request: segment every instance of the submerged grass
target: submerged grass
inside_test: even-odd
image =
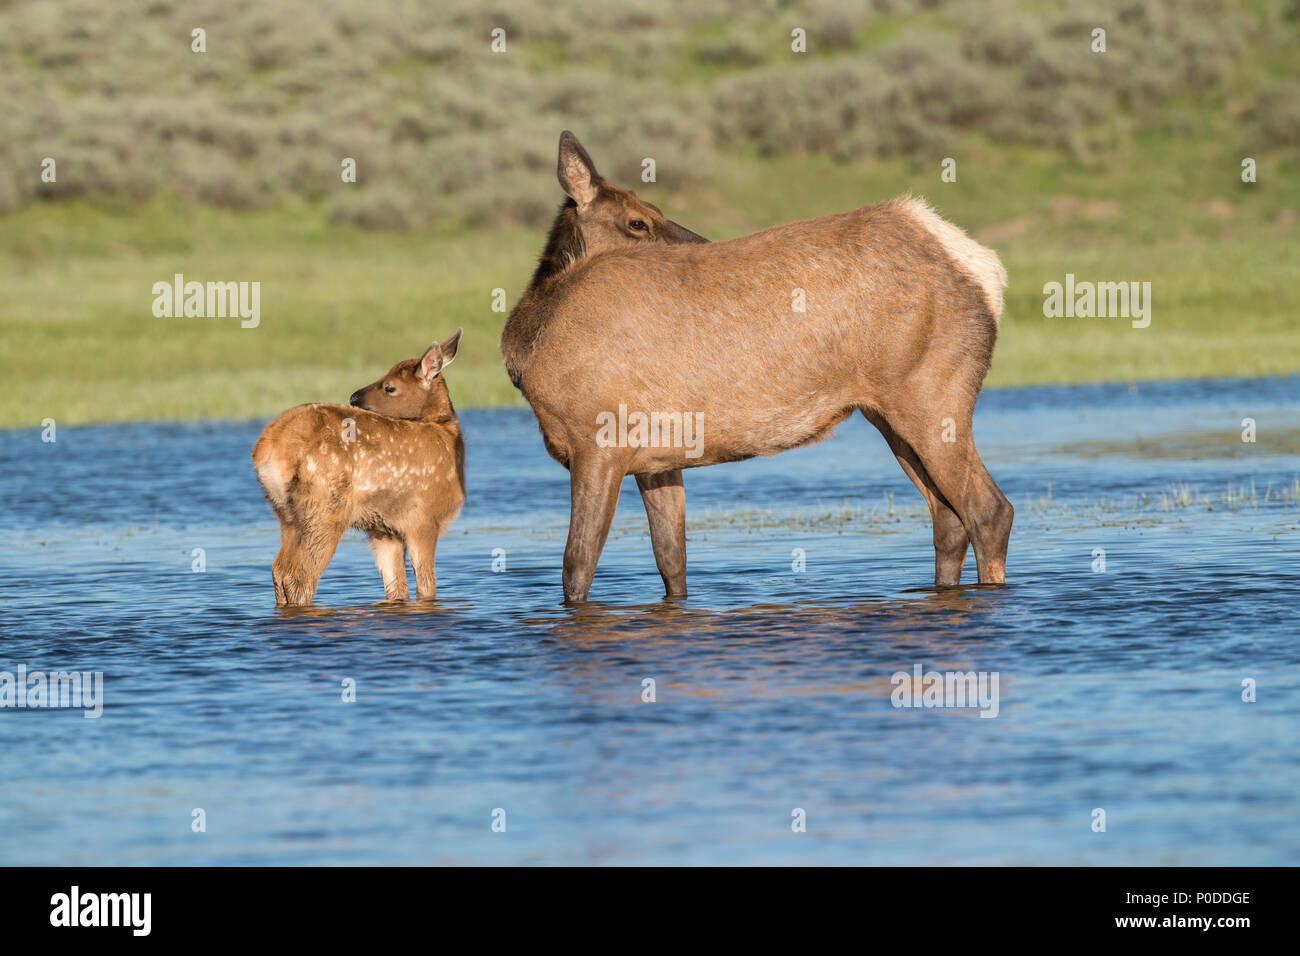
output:
[[[688,532],[732,531],[749,533],[778,528],[806,532],[879,529],[891,525],[897,525],[929,516],[924,504],[895,506],[893,491],[886,491],[881,502],[875,505],[862,505],[846,499],[838,505],[827,506],[819,502],[812,508],[782,511],[747,508],[731,510],[710,509],[698,516],[688,515]]]
[[[1300,455],[1300,428],[1268,427],[1252,441],[1243,441],[1239,429],[1230,428],[1198,432],[1165,434],[1146,437],[1082,441],[1060,446],[1055,450],[1068,454],[1092,459],[1103,456],[1145,460],[1182,460],[1244,458],[1259,454],[1276,455]]]
[[[1228,482],[1222,490],[1204,489],[1185,482],[1174,482],[1157,491],[1138,491],[1118,497],[1102,496],[1094,500],[1086,498],[1062,503],[1053,498],[1050,482],[1045,493],[1017,505],[1017,518],[1030,515],[1039,520],[1091,517],[1119,517],[1177,512],[1192,515],[1219,511],[1238,512],[1249,509],[1280,507],[1285,511],[1300,508],[1300,476],[1294,476],[1289,483],[1275,484],[1271,482],[1260,492],[1253,477],[1239,484]]]
[[[1143,517],[1159,520],[1161,515],[1173,512],[1190,515],[1220,511],[1236,512],[1267,507],[1280,507],[1287,511],[1300,507],[1300,475],[1283,485],[1268,484],[1261,492],[1252,477],[1242,484],[1229,483],[1217,493],[1178,481],[1154,492],[1137,491],[1120,496],[1085,497],[1063,501],[1054,497],[1050,483],[1042,494],[1015,502],[1018,520],[1032,518],[1035,524]],[[929,522],[929,512],[923,504],[895,504],[893,491],[886,491],[877,505],[860,504],[848,498],[835,507],[818,504],[810,509],[709,509],[699,516],[688,514],[688,533],[728,532],[753,533],[777,529],[798,532],[877,533],[896,527]],[[623,530],[633,530],[637,520],[629,519]]]

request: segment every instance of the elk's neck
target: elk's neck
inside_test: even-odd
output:
[[[577,217],[577,204],[571,197],[559,209],[548,235],[546,243],[530,283],[528,291],[532,291],[586,254],[586,248]]]
[[[507,320],[501,339],[502,354],[512,382],[519,388],[523,369],[533,349],[535,341],[545,324],[545,310],[538,307],[545,296],[545,289],[550,281],[586,254],[586,248],[577,219],[577,205],[569,198],[560,208],[554,221],[539,261],[528,287]]]

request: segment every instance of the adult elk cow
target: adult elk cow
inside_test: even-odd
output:
[[[684,469],[776,453],[820,440],[857,409],[878,428],[932,510],[936,585],[958,585],[968,545],[973,543],[980,583],[1002,583],[1014,509],[985,469],[973,441],[970,422],[997,336],[1006,273],[997,257],[917,199],[902,198],[713,244],[664,217],[657,208],[602,179],[577,139],[565,130],[559,143],[558,180],[569,198],[560,209],[531,284],[506,322],[501,345],[507,370],[537,416],[547,450],[571,473],[571,518],[562,574],[566,601],[585,601],[614,514],[623,477],[635,475],[648,513],[653,550],[669,597],[686,595]],[[657,420],[656,427],[622,434],[635,415]],[[681,424],[699,422],[702,442],[683,442]]]

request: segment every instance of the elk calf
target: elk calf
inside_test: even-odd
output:
[[[281,524],[282,546],[272,568],[277,605],[310,605],[320,578],[347,527],[367,532],[388,600],[407,599],[406,555],[409,551],[420,600],[435,597],[435,552],[438,536],[456,519],[465,500],[464,447],[459,425],[442,372],[455,358],[462,329],[441,344],[435,341],[421,358],[399,362],[382,378],[352,394],[349,405],[305,404],[286,411],[264,429],[253,450],[254,469]]]

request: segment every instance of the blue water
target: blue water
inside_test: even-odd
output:
[[[149,424],[60,429],[51,445],[35,429],[0,433],[4,509],[0,669],[103,671],[103,716],[54,709],[0,709],[0,864],[824,863],[1300,864],[1300,513],[1297,509],[1300,379],[987,391],[976,415],[976,436],[988,467],[1017,507],[1006,587],[933,590],[929,518],[878,434],[861,418],[844,423],[834,440],[780,457],[687,472],[691,598],[664,605],[636,489],[630,480],[587,607],[564,608],[559,581],[568,510],[567,473],[547,457],[528,410],[466,411],[469,504],[440,547],[437,604],[388,606],[363,537],[345,538],[309,612],[276,612],[269,573],[279,534],[248,462],[261,423]],[[891,674],[914,667],[999,673],[1000,712],[892,707]],[[1241,442],[1241,419],[1257,420],[1258,441]],[[791,830],[794,809],[806,813],[806,833]],[[505,549],[506,571],[493,572],[493,549]],[[655,702],[642,701],[643,679],[655,680]],[[356,681],[356,702],[342,701],[344,680]],[[1094,809],[1106,811],[1106,831],[1093,832]],[[492,831],[495,809],[505,810],[506,832]],[[1245,679],[1254,680],[1257,701],[1242,701]]]

